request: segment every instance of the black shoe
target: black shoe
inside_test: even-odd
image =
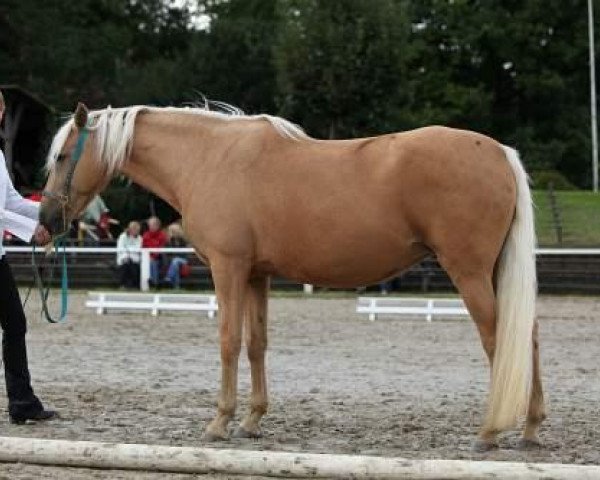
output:
[[[41,411],[23,416],[16,416],[10,415],[10,423],[14,424],[21,425],[25,424],[28,420],[36,422],[50,420],[58,417],[58,412],[51,410],[41,410]]]

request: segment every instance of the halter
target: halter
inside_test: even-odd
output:
[[[76,144],[71,156],[71,159],[62,193],[56,193],[48,191],[43,191],[42,195],[56,200],[59,202],[62,208],[63,224],[64,231],[58,236],[62,236],[67,233],[68,229],[66,213],[66,207],[70,200],[71,186],[76,166],[82,155],[86,140],[89,135],[89,130],[88,126],[84,126],[80,130]]]
[[[62,245],[62,264],[61,287],[61,313],[57,320],[50,314],[47,303],[49,288],[44,288],[43,282],[35,259],[36,253],[35,243],[33,246],[31,261],[34,272],[34,276],[41,300],[43,313],[49,323],[57,323],[61,322],[66,318],[68,306],[68,279],[66,259],[66,245],[63,237],[67,233],[68,229],[66,211],[66,207],[70,200],[71,186],[76,166],[82,155],[86,140],[89,135],[89,128],[86,126],[80,129],[79,135],[74,149],[71,156],[71,160],[62,193],[61,194],[47,191],[43,191],[41,195],[57,200],[60,204],[62,209],[63,223],[64,230],[57,236],[59,240],[55,244],[56,253],[58,253],[59,245]]]

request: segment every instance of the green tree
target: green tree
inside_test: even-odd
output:
[[[274,52],[279,86],[278,100],[281,111],[319,137],[334,138],[380,133],[406,127],[409,123],[402,106],[408,103],[411,95],[410,85],[406,80],[407,65],[411,59],[411,49],[407,42],[410,29],[410,22],[402,2],[390,0],[377,0],[369,2],[357,0],[341,0],[333,2],[319,2],[315,0],[281,0],[278,5],[280,18],[278,41]]]
[[[276,92],[275,72],[272,60],[272,50],[276,29],[276,0],[198,0],[198,10],[209,19],[208,27],[195,32],[187,62],[189,71],[190,82],[198,90],[210,98],[231,103],[249,112],[273,111]]]
[[[589,139],[586,2],[582,0],[501,0],[497,1],[457,0],[451,1],[428,0],[413,4],[412,14],[415,28],[414,42],[419,51],[417,68],[411,70],[423,73],[417,83],[417,95],[428,107],[417,116],[417,123],[439,122],[482,131],[518,148],[530,170],[558,169],[579,185],[587,185],[590,174],[587,158]]]
[[[170,7],[161,0],[122,1],[118,0],[80,0],[73,2],[50,0],[43,2],[32,0],[4,0],[0,9],[0,24],[3,28],[0,34],[0,51],[3,55],[0,70],[3,80],[17,83],[36,93],[60,110],[70,110],[80,98],[95,107],[102,107],[109,103],[126,105],[131,98],[139,99],[137,92],[142,86],[146,97],[160,98],[167,82],[180,78],[179,71],[164,64],[176,63],[179,56],[186,51],[191,30],[188,9]],[[155,74],[152,79],[146,72]]]
[[[300,0],[188,0],[177,7],[169,0],[1,0],[0,5],[0,83],[16,83],[30,90],[61,111],[70,111],[79,99],[94,107],[140,103],[173,104],[200,99],[196,92],[237,105],[249,112],[269,111],[289,117],[318,137],[354,137],[408,129],[435,123],[477,130],[518,148],[530,171],[557,171],[579,186],[591,185],[590,153],[587,6],[586,0]],[[194,11],[209,19],[201,29],[194,26]]]

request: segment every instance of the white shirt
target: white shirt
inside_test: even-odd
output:
[[[142,244],[142,236],[132,237],[127,234],[126,230],[119,235],[117,243],[117,264],[121,265],[129,260],[134,263],[140,263],[140,251]]]
[[[38,222],[39,204],[35,202],[25,199],[17,192],[13,185],[7,170],[4,155],[0,150],[0,258],[4,256],[4,250],[2,247],[2,240],[5,230],[9,230],[10,232],[26,242],[30,242]]]

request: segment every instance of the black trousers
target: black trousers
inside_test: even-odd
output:
[[[119,268],[120,286],[128,288],[139,288],[140,282],[140,265],[137,263],[126,261],[117,268]]]
[[[3,330],[2,343],[2,353],[9,410],[11,416],[24,416],[42,411],[43,406],[32,390],[27,358],[25,338],[26,332],[26,320],[18,290],[15,284],[12,272],[6,258],[2,257],[0,261],[0,324]]]

